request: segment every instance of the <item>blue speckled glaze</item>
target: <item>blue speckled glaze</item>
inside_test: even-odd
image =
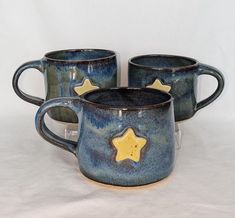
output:
[[[195,60],[190,58],[178,56],[168,55],[144,55],[140,56],[134,57],[129,60],[128,77],[130,87],[145,87],[152,84],[158,78],[163,84],[171,86],[170,94],[174,97],[174,104],[175,120],[179,121],[191,118],[198,110],[206,106],[216,99],[221,93],[224,87],[224,80],[222,74],[216,69],[210,66],[199,63]],[[210,96],[201,102],[197,103],[197,80],[198,76],[204,74],[210,75],[216,78],[218,82],[217,90]]]
[[[102,89],[93,91],[86,94],[81,98],[62,98],[50,100],[41,106],[36,116],[36,127],[40,135],[48,141],[58,146],[74,153],[78,159],[81,172],[88,177],[96,181],[108,184],[123,186],[134,186],[148,184],[160,180],[169,175],[173,168],[174,164],[175,151],[174,136],[174,123],[173,104],[171,96],[166,93],[152,89],[137,89],[120,88],[116,89]],[[79,120],[79,138],[77,143],[62,139],[56,136],[46,128],[43,117],[50,108],[58,106],[68,107],[77,113]],[[129,159],[118,161],[115,159],[117,151],[111,142],[112,138],[122,135],[128,128],[132,128],[137,136],[147,139],[146,145],[142,148],[139,163]]]
[[[26,101],[40,106],[46,99],[47,100],[59,97],[69,97],[78,95],[74,91],[74,87],[81,84],[85,79],[89,79],[93,85],[103,88],[117,87],[119,84],[117,72],[117,58],[115,52],[107,50],[97,49],[78,49],[74,50],[64,50],[47,53],[42,60],[29,62],[18,68],[13,78],[13,87],[17,95]],[[24,70],[30,68],[35,68],[42,72],[44,75],[46,94],[45,100],[35,97],[26,94],[21,91],[18,86],[18,81],[21,74]],[[48,113],[50,117],[56,120],[65,122],[76,123],[77,119],[76,115],[68,109],[61,108],[57,108],[49,111]]]

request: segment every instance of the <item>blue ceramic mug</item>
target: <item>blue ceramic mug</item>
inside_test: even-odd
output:
[[[87,91],[100,88],[107,88],[119,86],[117,64],[117,58],[115,52],[109,50],[97,49],[76,49],[72,50],[65,50],[49,52],[41,60],[31,61],[24,64],[17,69],[12,80],[14,90],[19,97],[28,102],[39,106],[46,100],[47,100],[59,97],[67,97],[81,95]],[[19,88],[18,82],[22,72],[29,68],[34,68],[40,71],[44,76],[46,95],[45,100],[25,93]],[[71,110],[63,108],[57,108],[51,110],[49,113],[50,117],[55,120],[72,123],[77,123],[77,117]]]
[[[179,56],[169,55],[143,55],[134,57],[129,60],[129,67],[128,71],[129,85],[131,87],[148,87],[166,91],[173,95],[174,100],[174,104],[175,120],[179,121],[191,118],[196,112],[211,103],[222,93],[224,86],[224,81],[222,73],[218,70],[213,67],[203,64],[191,58]],[[199,102],[198,103],[196,99],[197,93],[197,78],[201,75],[209,75],[213,77],[217,80],[218,86],[214,93],[205,99]]]
[[[157,90],[144,88],[140,89],[136,88],[113,88],[111,89],[98,89],[85,94],[81,97],[59,98],[48,101],[41,106],[36,115],[36,128],[39,134],[47,141],[76,155],[78,159],[81,172],[89,178],[96,181],[108,184],[123,186],[134,186],[148,184],[160,180],[169,175],[173,168],[175,154],[173,100],[170,94]],[[78,130],[78,142],[71,141],[58,137],[47,128],[44,122],[44,115],[51,109],[58,107],[68,108],[74,112],[79,119]]]

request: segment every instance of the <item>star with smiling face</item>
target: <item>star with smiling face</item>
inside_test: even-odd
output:
[[[167,85],[165,85],[158,79],[156,79],[153,84],[146,86],[147,88],[151,88],[164,91],[169,92],[171,90],[171,86]]]
[[[114,137],[112,140],[112,143],[113,145],[116,149],[117,150],[116,159],[117,162],[120,161],[127,159],[129,159],[135,162],[139,162],[140,158],[140,154],[141,150],[145,145],[147,141],[145,138],[136,136],[134,131],[132,128],[128,128],[122,135],[118,137]]]
[[[89,79],[85,79],[83,83],[82,84],[82,85],[74,87],[74,90],[79,96],[87,92],[92,90],[99,89],[99,87],[92,84]]]

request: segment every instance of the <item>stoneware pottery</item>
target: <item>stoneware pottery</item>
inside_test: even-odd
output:
[[[175,154],[173,100],[170,94],[158,90],[145,88],[114,88],[110,89],[99,89],[86,93],[81,97],[59,98],[48,101],[41,106],[36,115],[36,127],[38,132],[44,139],[57,146],[75,154],[79,162],[81,172],[86,176],[96,181],[108,184],[123,186],[134,186],[148,184],[160,180],[169,175],[173,168]],[[44,115],[51,109],[56,107],[63,107],[68,108],[75,112],[79,118],[78,131],[79,138],[77,142],[70,141],[57,136],[48,129],[44,122]]]
[[[87,91],[95,89],[115,87],[119,85],[117,81],[117,60],[115,52],[101,49],[78,49],[74,50],[64,50],[47,53],[41,60],[31,61],[24,64],[18,68],[13,77],[13,87],[17,95],[24,100],[28,102],[39,106],[46,100],[47,100],[59,97],[67,97],[81,95]],[[18,83],[19,78],[23,71],[29,68],[34,68],[43,73],[45,82],[46,95],[45,100],[40,98],[29,95],[20,90]],[[76,123],[77,119],[76,115],[68,109],[64,108],[58,108],[50,110],[49,116],[55,120],[72,123]]]
[[[174,100],[174,104],[175,120],[178,121],[184,120],[192,117],[196,112],[209,104],[215,100],[221,93],[224,87],[224,80],[221,72],[214,68],[208,65],[202,64],[195,60],[191,58],[179,56],[167,55],[143,55],[134,57],[129,60],[129,67],[128,71],[129,85],[131,87],[146,87],[153,88],[166,91],[172,94]],[[217,80],[218,84],[217,88],[213,94],[205,99],[199,102],[198,103],[196,99],[197,91],[197,77],[204,74],[213,76]]]

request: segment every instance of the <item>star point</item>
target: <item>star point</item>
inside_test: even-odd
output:
[[[92,84],[89,79],[85,79],[81,85],[79,86],[74,87],[74,90],[79,96],[87,92],[92,90],[99,89],[99,87]]]
[[[118,137],[114,137],[112,140],[112,143],[113,145],[116,149],[117,150],[116,159],[117,162],[127,159],[129,159],[135,162],[139,162],[140,158],[141,149],[146,145],[147,141],[145,138],[136,136],[136,135],[133,129],[132,128],[128,128],[122,135]]]
[[[165,85],[158,79],[157,79],[150,85],[146,86],[147,88],[151,88],[164,91],[169,92],[171,90],[171,86],[167,85]]]

